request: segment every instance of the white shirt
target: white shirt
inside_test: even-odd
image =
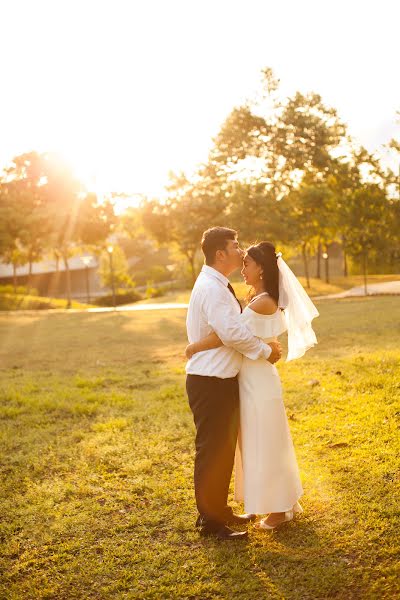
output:
[[[225,345],[218,348],[197,353],[189,360],[186,366],[186,373],[205,376],[215,376],[223,379],[236,376],[240,369],[243,355],[253,360],[263,357],[267,359],[271,353],[271,348],[250,332],[242,321],[238,302],[228,288],[229,280],[223,275],[212,267],[204,265],[195,283],[190,299],[186,321],[188,338],[190,343],[199,341],[214,331]]]

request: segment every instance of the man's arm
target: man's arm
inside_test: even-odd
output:
[[[204,351],[217,348],[223,346],[222,342],[215,332],[213,332],[197,342],[192,343],[187,346],[185,350],[185,354],[187,359],[191,359],[194,354]],[[271,348],[271,354],[267,360],[272,364],[278,361],[281,357],[281,347],[280,343],[276,342],[269,342],[268,344]]]
[[[255,360],[262,357],[268,359],[272,352],[272,348],[268,345],[252,334],[242,321],[232,304],[225,294],[225,290],[213,289],[211,293],[206,296],[203,305],[203,310],[209,325],[217,335],[225,346],[232,347],[236,350],[250,359]]]

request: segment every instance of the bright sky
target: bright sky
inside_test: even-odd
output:
[[[0,0],[0,68],[2,87],[0,98],[0,168],[16,154],[35,149],[42,151],[58,151],[68,158],[88,184],[104,192],[114,190],[136,193],[159,194],[166,182],[168,170],[193,170],[196,164],[206,159],[211,140],[232,108],[258,89],[261,68],[271,66],[280,79],[282,93],[317,91],[325,102],[337,108],[354,136],[371,150],[377,149],[400,131],[395,123],[400,104],[399,52],[400,4],[393,0],[273,0],[25,0]]]

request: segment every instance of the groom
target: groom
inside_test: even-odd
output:
[[[274,364],[281,356],[280,344],[276,342],[266,344],[251,334],[240,319],[241,307],[227,276],[242,266],[243,252],[239,246],[236,231],[222,227],[214,227],[204,232],[201,245],[205,259],[205,263],[192,291],[187,316],[187,330],[189,343],[196,342],[214,331],[225,345],[218,348],[197,353],[188,362],[186,368],[187,377],[186,388],[196,428],[196,449],[194,475],[196,502],[199,514],[196,524],[202,534],[214,534],[221,539],[233,540],[247,537],[247,531],[235,532],[228,525],[243,525],[254,519],[256,515],[236,515],[227,504],[229,486],[232,473],[239,421],[239,393],[237,375],[241,365],[242,355],[254,360],[262,357]]]

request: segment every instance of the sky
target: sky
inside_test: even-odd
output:
[[[281,94],[285,97],[297,91],[319,93],[326,104],[335,107],[355,138],[373,152],[395,136],[400,137],[395,112],[400,110],[399,45],[400,3],[390,0],[369,1],[316,0],[200,0],[0,0],[1,35],[0,40],[0,169],[17,154],[32,150],[60,152],[89,187],[100,193],[123,191],[133,194],[160,195],[167,182],[169,170],[190,172],[206,158],[213,138],[232,109],[258,90],[262,67],[271,67],[281,82]]]

